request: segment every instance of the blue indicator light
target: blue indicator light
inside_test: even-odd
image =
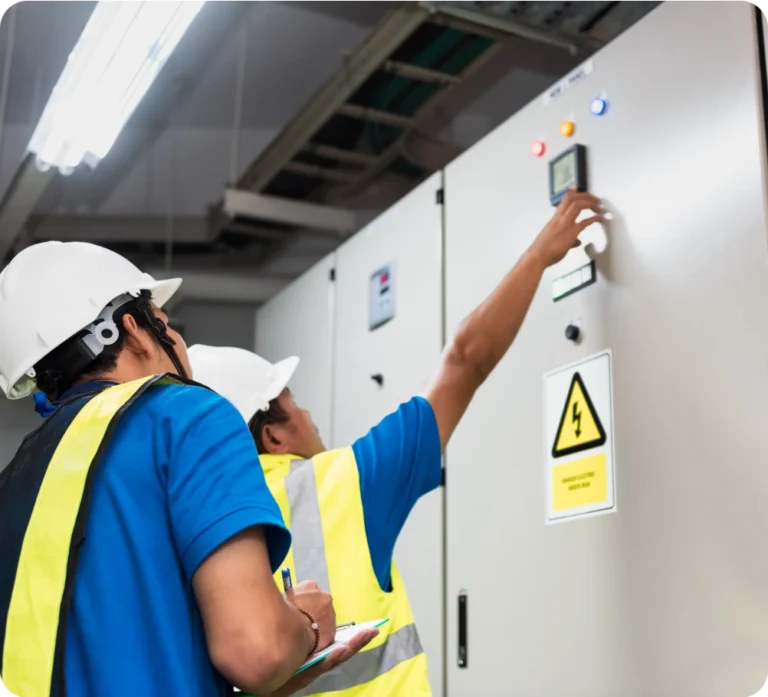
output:
[[[597,97],[592,100],[590,107],[591,112],[595,115],[599,116],[604,114],[607,108],[607,103],[603,98]]]

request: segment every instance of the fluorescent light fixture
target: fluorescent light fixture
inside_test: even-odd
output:
[[[28,150],[35,154],[38,167],[44,170],[55,166],[64,174],[70,174],[82,161],[93,167],[108,153],[126,122],[150,87],[204,3],[186,1],[180,2],[143,2],[99,1],[67,61],[29,144]]]

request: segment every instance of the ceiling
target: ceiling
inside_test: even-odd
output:
[[[215,239],[203,249],[186,250],[177,235],[204,220],[225,192],[324,84],[343,68],[380,21],[401,4],[392,2],[263,2],[208,2],[107,157],[94,171],[83,169],[66,178],[57,175],[37,202],[25,242],[54,237],[72,239],[78,236],[114,247],[148,268],[175,267],[217,271],[223,267],[268,277],[293,278],[335,247],[340,238],[294,232],[266,255],[256,239],[245,254]],[[16,4],[7,104],[0,132],[0,189],[6,191],[23,157],[27,143],[51,90],[95,3],[42,1]],[[470,146],[594,51],[589,47],[575,56],[559,47],[519,38],[502,42],[494,57],[460,88],[452,91],[419,127],[459,150]],[[657,4],[629,2],[471,2],[455,4],[550,32],[594,39],[595,43],[609,41]],[[5,70],[11,13],[6,13],[0,26],[0,64]],[[359,206],[360,221],[368,220],[390,199],[374,197]],[[175,232],[177,242],[170,257],[162,245]],[[238,81],[242,80],[241,104],[237,109]]]

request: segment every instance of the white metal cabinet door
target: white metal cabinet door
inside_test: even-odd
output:
[[[332,433],[332,355],[335,285],[331,279],[331,273],[335,265],[335,252],[326,257],[258,310],[256,314],[256,353],[273,362],[292,355],[300,356],[300,364],[289,385],[296,398],[297,403],[310,411],[325,444],[329,445]]]
[[[442,187],[439,173],[429,179],[338,249],[335,388],[334,395],[334,448],[348,445],[361,436],[404,401],[420,393],[436,367],[442,348],[442,206],[436,202],[436,192]],[[430,679],[435,695],[442,695],[443,639],[443,551],[442,490],[430,494],[417,504],[400,537],[395,553],[395,559],[405,579],[419,630],[429,662]],[[369,331],[369,286],[371,275],[387,264],[394,264],[395,318],[373,331]],[[384,380],[381,387],[371,378],[380,374]]]
[[[538,99],[446,168],[446,271],[448,336],[514,263],[553,211],[548,202],[547,160],[577,141],[587,146],[590,186],[615,212],[607,252],[598,260],[599,282],[555,303],[550,293],[555,271],[548,271],[514,347],[475,399],[447,453],[448,683],[450,697],[732,697],[755,694],[768,672],[768,466],[768,362],[768,271],[753,5],[727,2],[665,3],[594,57],[594,72],[547,104]],[[617,513],[545,526],[545,462],[543,374],[606,349],[612,349]],[[457,669],[457,593],[468,590],[468,669]],[[584,339],[578,347],[564,338],[566,324],[581,317]],[[604,92],[610,106],[604,116],[590,115],[590,100]],[[558,134],[561,120],[575,118],[576,136],[569,140]],[[533,139],[546,142],[548,156],[536,159],[528,152]]]

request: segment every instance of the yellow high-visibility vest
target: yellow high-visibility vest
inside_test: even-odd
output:
[[[365,527],[358,469],[352,447],[322,453],[309,461],[292,456],[260,456],[267,483],[281,510],[284,520],[292,535],[293,545],[283,565],[290,568],[296,582],[315,580],[321,589],[333,596],[338,623],[363,622],[386,618],[391,620],[380,629],[380,634],[368,647],[345,664],[326,674],[297,695],[313,696],[343,693],[345,697],[431,697],[426,658],[416,628],[404,583],[394,563],[392,567],[392,589],[389,593],[382,590],[373,568]],[[275,576],[276,583],[282,590],[282,579],[279,571]]]
[[[100,459],[120,418],[147,390],[157,385],[187,384],[174,376],[160,375],[110,387],[91,398],[67,424],[54,417],[26,439],[12,462],[0,475],[0,650],[0,676],[7,689],[21,697],[65,697],[63,666],[68,613],[74,585],[80,546],[84,538],[93,483]]]

